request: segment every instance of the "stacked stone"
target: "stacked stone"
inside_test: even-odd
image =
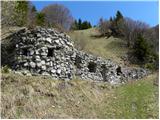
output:
[[[71,40],[69,36],[63,33],[57,32],[56,30],[52,29],[47,29],[39,27],[38,27],[32,30],[25,29],[20,31],[16,33],[12,39],[16,41],[17,41],[16,46],[16,63],[15,68],[19,71],[24,74],[36,75],[40,74],[54,77],[54,78],[67,80],[71,79],[76,75],[81,77],[82,79],[86,80],[104,81],[108,82],[112,84],[119,84],[125,82],[130,79],[138,79],[143,77],[147,75],[147,71],[141,68],[136,68],[132,69],[126,68],[121,69],[119,65],[108,59],[104,59],[100,57],[97,57],[91,54],[88,54],[82,51],[79,51],[75,49]]]
[[[76,75],[80,76],[83,79],[87,79],[99,81],[104,81],[108,82],[112,84],[116,84],[121,82],[121,78],[122,78],[121,74],[119,74],[117,73],[117,69],[119,66],[110,60],[108,59],[109,60],[102,59],[104,58],[94,56],[90,54],[85,53],[81,51],[75,51],[77,52],[75,60],[76,70]],[[93,66],[90,66],[91,62]],[[90,70],[90,69],[94,69],[95,70]],[[92,68],[89,67],[94,67]]]
[[[17,61],[16,68],[23,71],[34,74],[50,75],[56,78],[65,79],[71,79],[73,76],[73,63],[71,57],[73,53],[73,44],[69,36],[63,33],[59,33],[53,29],[46,29],[38,27],[33,30],[27,30],[27,29],[21,33],[17,34],[17,38],[14,39],[19,39],[16,46],[17,54]]]
[[[140,79],[144,77],[149,74],[149,70],[148,70],[141,68],[124,68],[123,67],[122,72],[124,76],[124,78],[126,78],[128,80],[136,79]]]

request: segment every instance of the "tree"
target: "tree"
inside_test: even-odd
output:
[[[44,26],[45,24],[45,14],[40,12],[36,14],[36,25],[40,26]]]
[[[134,45],[134,49],[132,50],[134,50],[134,54],[140,62],[144,63],[147,62],[150,55],[150,51],[151,51],[150,47],[146,40],[147,39],[143,39],[145,38],[140,34],[139,34],[136,40]]]
[[[57,4],[53,4],[48,6],[44,8],[43,8],[41,12],[44,14],[45,14],[45,21],[47,26],[50,27],[54,27],[58,26],[64,29],[65,30],[69,30],[73,22],[73,18],[68,8],[67,8],[62,5]]]
[[[109,33],[111,26],[111,22],[103,19],[104,18],[100,18],[99,23],[99,29],[100,33],[104,36],[108,33],[111,34]]]
[[[36,17],[37,11],[35,6],[31,4],[30,3],[29,8],[27,19],[27,26],[30,28],[34,28],[36,25]]]
[[[16,1],[11,1],[13,2],[9,1],[1,1],[1,23],[2,27],[7,27],[13,25],[15,25],[15,21],[14,17],[15,15],[15,11]]]
[[[92,26],[90,22],[88,22],[88,28],[92,28]]]
[[[16,25],[19,26],[23,26],[27,24],[27,17],[29,6],[29,2],[27,1],[17,1],[17,6],[16,4],[15,9],[16,13],[14,19],[16,19]]]
[[[116,21],[117,22],[121,20],[122,18],[123,20],[123,16],[119,10],[118,10],[116,14],[115,22]]]
[[[85,21],[83,22],[82,22],[81,26],[81,30],[91,28],[92,27],[90,23],[91,22]]]
[[[123,23],[122,21],[121,26],[118,27],[121,29],[124,36],[124,40],[126,40],[128,48],[129,47],[133,47],[133,46],[138,35],[139,34],[145,35],[144,34],[144,33],[149,27],[148,25],[144,23],[139,21],[135,21],[129,18],[124,18]]]
[[[75,30],[80,30],[87,29],[92,27],[91,23],[87,21],[83,21],[83,23],[81,19],[78,19],[78,23],[76,19],[72,25],[72,29]]]
[[[112,18],[111,16],[110,20],[111,24],[110,28],[112,32],[112,35],[115,36],[122,37],[123,35],[121,28],[123,21],[123,16],[121,12],[119,11],[116,12],[116,17],[114,17]]]
[[[72,24],[71,26],[71,30],[78,30],[78,23],[76,19]]]
[[[82,20],[80,18],[78,21],[78,29],[81,30]]]
[[[30,2],[26,1],[1,1],[2,5],[1,7],[2,9],[1,8],[2,12],[1,10],[2,15],[1,19],[2,27],[17,26],[27,26],[28,16],[28,14],[30,7],[29,8]]]

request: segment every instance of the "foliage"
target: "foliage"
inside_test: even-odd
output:
[[[103,20],[103,18],[100,18],[99,23],[99,30],[102,35],[105,36],[109,34],[109,37],[111,33],[113,36],[122,36],[122,32],[121,27],[123,20],[123,16],[121,12],[119,11],[117,11],[116,16],[117,17],[110,17],[110,20]]]
[[[92,27],[91,23],[87,21],[83,21],[80,19],[78,19],[78,23],[76,19],[72,25],[71,29],[74,30],[82,30],[92,28]]]
[[[82,30],[87,29],[92,27],[90,23],[91,22],[85,21],[81,24],[81,28]]]
[[[2,3],[2,27],[7,27],[20,26],[18,27],[27,26],[32,26],[30,25],[34,24],[34,19],[35,21],[34,17],[35,15],[34,6],[30,3],[32,2],[26,1],[4,1],[0,2]]]
[[[28,8],[29,4],[28,1],[17,1],[17,4],[15,8],[16,14],[15,13],[15,18],[13,19],[16,19],[16,25],[19,26],[23,26],[27,24],[27,20],[26,22],[27,18]]]
[[[104,18],[100,18],[99,23],[99,32],[104,36],[108,34],[111,34],[110,30],[111,26],[111,22],[103,19]]]
[[[146,63],[148,60],[151,53],[150,52],[151,49],[149,45],[146,40],[141,36],[143,35],[139,35],[136,41],[135,40],[134,49],[134,54],[139,61],[139,62]]]
[[[10,71],[8,66],[6,64],[3,68],[2,66],[2,71],[0,72],[5,73],[9,73]]]
[[[14,17],[15,19],[14,15],[15,17],[15,11],[16,1],[11,1],[13,2],[7,1],[1,1],[1,23],[2,27],[7,27],[15,24],[15,22]]]
[[[40,12],[39,11],[36,15],[36,24],[39,26],[44,26],[45,24],[45,14]]]
[[[149,27],[146,23],[139,21],[135,21],[129,18],[124,18],[122,24],[121,22],[120,30],[121,28],[123,35],[124,33],[124,39],[127,43],[127,47],[132,48],[134,44],[136,39],[137,39],[138,35],[141,34],[144,36],[144,34]]]
[[[153,50],[153,49],[146,39],[141,35],[140,34],[135,42],[133,49],[134,53],[133,53],[136,58],[138,59],[138,63],[145,64],[145,67],[150,69],[153,70],[158,69],[158,54],[156,54]]]

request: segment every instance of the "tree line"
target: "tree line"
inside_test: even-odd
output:
[[[126,43],[127,47],[130,49],[132,58],[131,61],[135,61],[134,62],[152,69],[158,69],[159,60],[158,59],[159,40],[159,26],[154,27],[152,28],[147,24],[143,22],[134,20],[133,19],[124,17],[120,11],[117,11],[115,17],[110,17],[110,19],[108,20],[101,18],[100,18],[98,26],[99,31],[102,35],[103,36],[113,36],[122,38]],[[133,57],[134,55],[134,59]]]
[[[82,30],[92,28],[92,26],[90,22],[85,20],[86,21],[83,21],[80,19],[77,20],[76,19],[72,25],[71,29],[74,30]]]
[[[2,22],[2,27],[13,26],[17,26],[22,27],[20,26],[25,26],[29,28],[33,28],[36,26],[49,27],[53,27],[58,29],[62,31],[67,31],[71,29],[75,30],[79,30],[91,28],[92,27],[90,23],[91,22],[85,21],[82,22],[82,21],[80,18],[77,23],[77,20],[74,20],[73,16],[71,14],[70,10],[64,6],[59,4],[52,4],[45,7],[40,11],[37,11],[36,8],[31,2],[27,1],[1,1],[2,5],[1,4],[2,10],[2,19],[1,24]]]

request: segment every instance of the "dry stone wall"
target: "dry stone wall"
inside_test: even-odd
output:
[[[57,32],[56,30],[52,29],[47,29],[39,27],[34,28],[36,29],[30,30],[26,29],[26,28],[18,32],[13,35],[12,39],[16,41],[16,52],[15,57],[16,61],[14,65],[13,65],[15,70],[20,73],[28,75],[37,75],[39,74],[51,76],[55,79],[61,79],[68,80],[73,79],[74,76],[78,76],[83,79],[86,79],[100,81],[104,81],[108,82],[112,84],[117,84],[122,83],[128,80],[129,79],[138,79],[147,75],[147,71],[143,69],[131,68],[123,68],[117,64],[110,60],[104,59],[100,57],[97,57],[91,54],[85,53],[86,52],[76,50],[72,41],[69,36],[63,33]]]
[[[36,28],[36,29],[31,31],[29,30],[24,30],[26,31],[18,34],[16,39],[19,39],[16,45],[17,54],[17,58],[16,69],[26,71],[24,72],[35,74],[50,75],[56,78],[65,79],[72,79],[74,73],[73,68],[72,56],[74,52],[73,51],[73,44],[70,40],[69,36],[66,35],[62,33],[58,33],[57,31],[49,29],[40,28]]]

